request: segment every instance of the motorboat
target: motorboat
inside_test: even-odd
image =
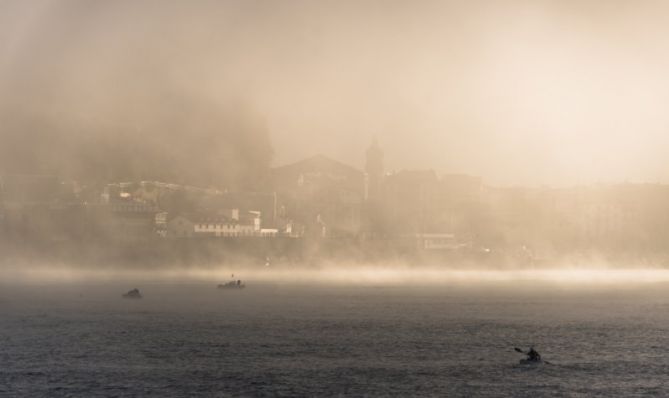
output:
[[[123,298],[135,299],[139,299],[143,297],[137,288],[135,288],[122,295]]]
[[[218,289],[243,289],[245,288],[245,284],[240,280],[236,280],[235,282],[234,280],[223,284],[218,284]]]

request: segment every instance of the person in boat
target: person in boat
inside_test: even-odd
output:
[[[541,355],[533,348],[535,347],[530,347],[529,351],[527,353],[527,359],[530,361],[536,362],[541,361]]]

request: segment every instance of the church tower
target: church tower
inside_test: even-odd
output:
[[[384,172],[383,159],[384,155],[378,144],[376,137],[374,137],[371,146],[367,149],[366,154],[365,173],[366,171],[365,198],[368,201],[374,201],[379,199],[381,194],[381,184]]]

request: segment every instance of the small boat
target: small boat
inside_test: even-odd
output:
[[[240,280],[236,280],[238,281],[232,281],[222,284],[218,284],[218,289],[245,289],[245,284]]]
[[[137,288],[135,288],[122,295],[123,298],[135,299],[139,299],[143,297]]]

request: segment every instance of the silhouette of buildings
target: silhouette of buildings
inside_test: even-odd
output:
[[[295,222],[304,226],[307,234],[323,237],[354,236],[359,233],[362,223],[362,207],[364,196],[364,172],[322,155],[318,155],[292,164],[271,169],[272,188],[277,194],[281,209],[281,217]]]
[[[143,243],[160,238],[213,238],[211,244],[216,245],[226,237],[226,248],[235,247],[243,239],[250,249],[256,240],[280,247],[282,239],[246,239],[251,238],[283,238],[293,252],[305,240],[312,246],[329,246],[331,251],[352,247],[360,252],[377,250],[382,253],[389,247],[447,253],[466,251],[491,253],[532,260],[557,253],[596,251],[606,252],[665,253],[669,248],[669,185],[657,184],[596,185],[565,188],[487,187],[479,177],[457,174],[439,174],[433,170],[405,170],[385,172],[384,153],[374,139],[365,152],[364,171],[321,155],[271,169],[266,183],[260,192],[232,191],[153,181],[126,182],[84,186],[45,175],[5,175],[0,178],[0,232],[5,240],[26,242],[102,240]]]
[[[229,209],[226,215],[221,212],[214,214],[205,214],[201,213],[177,215],[167,222],[167,232],[166,236],[172,238],[201,238],[205,237],[214,238],[261,237],[267,237],[271,230],[260,228],[261,222],[260,212],[256,211],[251,211],[240,214],[239,209]]]

